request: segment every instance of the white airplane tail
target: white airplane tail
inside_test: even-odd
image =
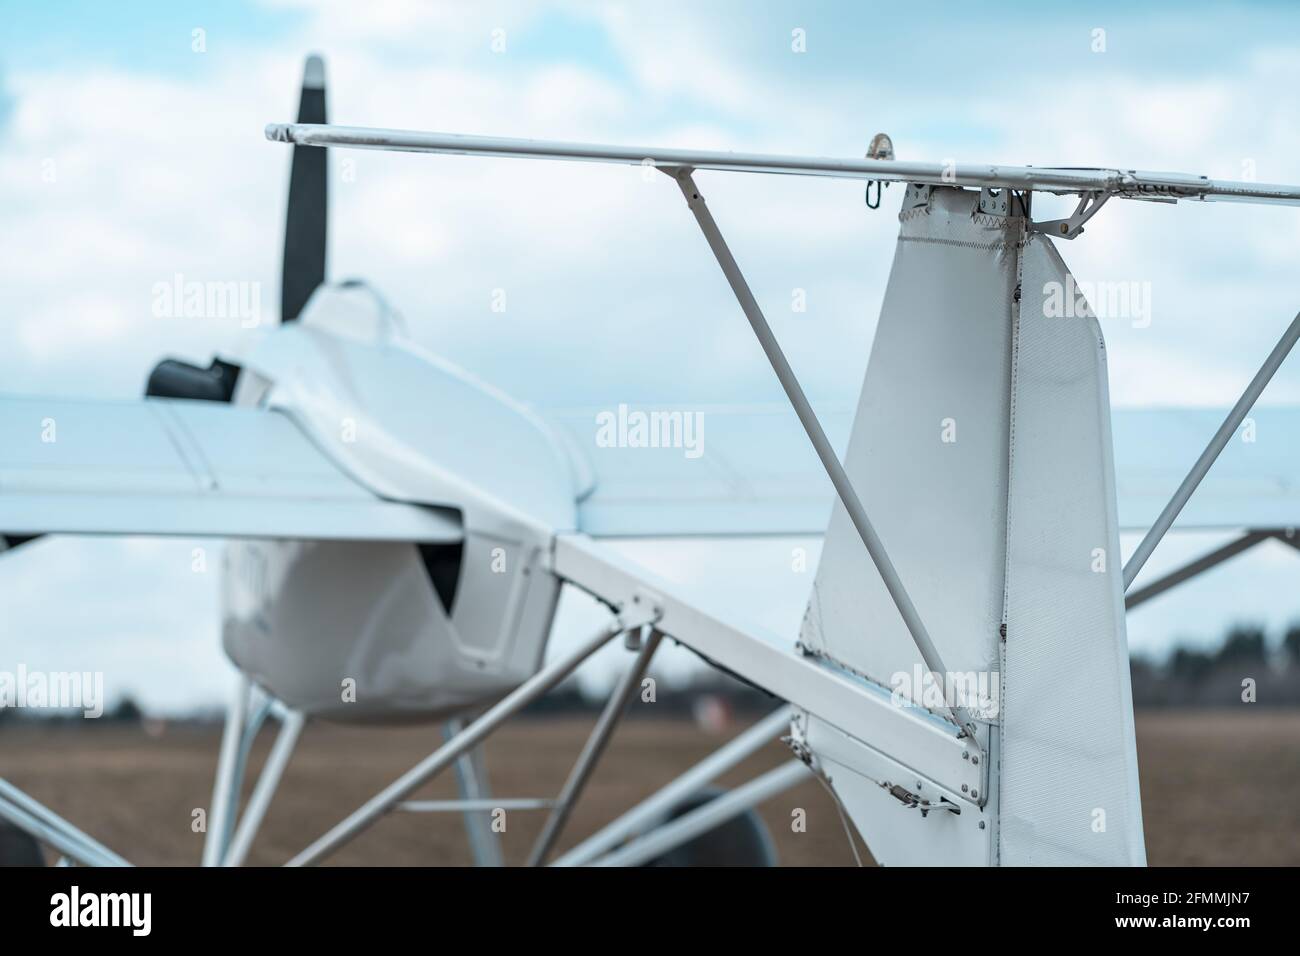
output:
[[[965,759],[986,758],[986,793],[951,795],[980,803],[979,812],[918,812],[945,799],[941,785],[910,769],[906,746],[888,755],[898,762],[882,766],[860,743],[808,714],[797,725],[879,862],[938,864],[1144,864],[1111,449],[1104,343],[1051,241],[1029,230],[1019,194],[909,185],[904,202],[898,246],[844,465],[950,674],[934,682],[842,503],[833,512],[800,641],[808,653],[891,691],[897,703],[946,720],[952,697],[978,714],[981,739]]]

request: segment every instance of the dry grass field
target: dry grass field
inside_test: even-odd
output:
[[[1300,711],[1242,709],[1234,711],[1139,711],[1137,727],[1148,856],[1153,865],[1300,865]],[[4,776],[139,864],[190,864],[198,861],[202,835],[191,832],[191,811],[208,803],[218,739],[215,729],[176,725],[155,738],[128,727],[47,727],[8,724],[0,732]],[[439,740],[437,728],[359,729],[317,724],[306,730],[250,858],[254,864],[280,864],[432,749]],[[708,736],[686,721],[642,719],[624,722],[573,816],[561,844],[565,847],[588,835],[721,744],[726,737]],[[591,724],[587,717],[528,719],[507,726],[488,742],[487,759],[494,792],[500,796],[553,796],[558,790]],[[459,814],[391,814],[329,861],[334,864],[371,865],[466,864],[471,862]],[[836,808],[820,785],[811,781],[770,801],[762,810],[784,866],[852,865],[853,861]],[[522,863],[543,820],[540,812],[512,811],[502,840],[508,863]],[[721,780],[732,786],[789,757],[783,746],[774,743]],[[455,797],[454,776],[447,773],[421,790],[422,798]],[[793,833],[790,823],[793,808],[806,810],[807,832]],[[264,729],[255,752],[255,767],[268,749],[272,735]]]

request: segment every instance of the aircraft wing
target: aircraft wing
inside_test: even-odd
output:
[[[336,467],[289,418],[279,412],[206,402],[157,399],[112,402],[0,396],[0,533],[15,536],[51,533],[166,535],[357,540],[457,541],[462,536],[457,519],[441,510],[380,499]]]
[[[786,406],[751,405],[658,410],[699,415],[696,448],[639,445],[634,409],[591,408],[542,411],[589,468],[592,489],[580,504],[579,529],[594,537],[691,536],[761,534],[822,535],[826,528],[834,491],[794,413]],[[1185,530],[1246,529],[1273,530],[1300,527],[1300,406],[1255,409],[1244,429],[1223,453],[1174,525]],[[1144,532],[1153,522],[1227,413],[1221,409],[1117,409],[1112,416],[1120,527]],[[817,408],[824,430],[842,457],[850,428],[852,411],[847,405]],[[933,423],[937,442],[940,425]]]
[[[649,420],[650,409],[620,407],[542,410],[541,415],[563,434],[574,455],[588,468],[591,490],[579,505],[579,529],[593,537],[720,535],[822,535],[829,520],[833,489],[800,424],[788,406],[753,406],[654,408],[658,415],[683,417]],[[843,455],[851,423],[851,408],[817,409],[824,428],[838,453]],[[682,441],[645,444],[659,435],[668,435],[680,420]],[[648,416],[643,430],[639,415]]]

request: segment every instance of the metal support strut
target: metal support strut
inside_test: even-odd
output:
[[[771,743],[778,735],[788,732],[794,711],[790,705],[784,705],[750,727],[699,763],[556,860],[553,866],[580,866],[588,864],[617,847],[626,840],[654,829],[679,802],[700,792],[705,786],[761,748]]]
[[[465,752],[474,747],[506,720],[551,689],[612,638],[632,626],[641,626],[645,621],[627,623],[617,618],[566,655],[544,667],[492,707],[460,733],[372,798],[287,863],[290,867],[316,864],[352,837],[368,827]]]
[[[1218,430],[1123,568],[1123,586],[1127,590],[1206,474],[1300,337],[1300,313],[1298,313],[1225,419]]]
[[[678,184],[705,237],[819,457],[837,493],[866,548],[915,643],[927,668],[941,680],[949,673],[856,493],[725,241],[693,179],[691,167],[663,168]],[[975,721],[967,708],[958,702],[947,708],[973,746],[980,747]]]
[[[638,866],[695,838],[791,787],[810,779],[809,767],[799,760],[791,760],[717,797],[676,819],[594,861],[593,865],[604,867],[625,867]]]
[[[643,643],[633,664],[626,670],[611,694],[577,761],[571,771],[552,811],[530,854],[528,866],[541,866],[555,844],[592,771],[602,755],[629,701],[635,692],[663,636],[657,629],[652,629],[650,635]]]
[[[489,815],[471,807],[477,802],[487,804],[487,810],[506,809],[492,801],[489,795],[483,749],[481,745],[459,755],[455,764],[457,784],[460,800],[465,807],[462,815],[468,841],[475,864],[480,867],[504,867],[499,835],[493,829]],[[445,723],[444,740],[451,740],[465,728],[464,718],[454,716]]]
[[[267,757],[253,791],[228,847],[220,861],[220,866],[231,867],[242,866],[276,791],[284,770],[293,752],[306,720],[301,712],[289,710],[283,714],[280,731],[272,748]]]
[[[201,865],[206,867],[219,866],[225,854],[236,813],[246,749],[243,745],[252,687],[242,672],[237,678],[224,725],[212,797],[206,821],[207,829],[202,852]]]
[[[42,842],[54,848],[66,858],[88,866],[103,867],[129,867],[130,863],[7,781],[0,779],[0,821],[7,821]]]
[[[1264,541],[1278,536],[1276,532],[1255,531],[1249,532],[1187,564],[1144,587],[1127,594],[1125,598],[1125,609],[1131,610],[1172,588],[1226,561]]]

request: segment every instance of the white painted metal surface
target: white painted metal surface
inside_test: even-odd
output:
[[[949,670],[982,674],[996,673],[998,628],[1001,622],[1004,554],[1011,301],[1015,284],[1015,249],[1020,221],[971,214],[978,192],[936,188],[929,206],[903,212],[899,239],[845,461],[846,466]],[[891,690],[901,674],[920,699],[910,675],[922,660],[842,507],[834,506],[801,637],[804,645]]]
[[[710,609],[708,598],[660,579],[598,542],[579,535],[560,535],[556,542],[555,574],[620,609],[638,598],[658,602],[663,614],[656,626],[675,640],[781,698],[815,714],[870,747],[894,755],[913,772],[973,801],[984,782],[983,768],[961,757],[970,748],[957,738],[957,727],[918,708],[899,707],[888,691],[843,670],[796,652],[791,637],[771,634],[759,626]]]
[[[353,307],[350,290],[322,285],[310,299],[299,322],[270,332],[245,360],[245,367],[266,383],[256,401],[290,416],[344,471],[375,493],[393,500],[453,506],[462,512],[466,529],[497,533],[508,527],[537,539],[552,531],[576,528],[577,481],[572,461],[545,424],[522,405],[450,363],[398,337],[383,335],[367,339],[337,334],[336,298],[343,295]]]
[[[966,802],[963,795],[928,778],[916,775],[905,764],[846,735],[824,721],[802,712],[794,722],[793,737],[812,754],[815,768],[821,773],[869,846],[872,857],[883,866],[985,866],[991,864],[998,803],[996,789],[990,791],[990,800],[981,808]],[[903,802],[894,787],[906,792],[915,805]],[[996,755],[996,735],[990,743]]]
[[[1091,315],[1068,318],[1045,314],[1040,296],[1027,294],[1067,280],[1068,271],[1050,241],[1032,236],[1021,251],[1020,272],[1025,295],[1017,312],[1012,393],[1010,498],[1007,520],[1006,637],[1003,646],[1003,673],[999,861],[1005,865],[1145,865],[1111,447],[1105,348],[1098,323]]]
[[[435,719],[499,697],[535,672],[541,661],[558,598],[559,582],[544,569],[550,552],[524,543],[474,535],[467,539],[459,569],[459,582],[450,612],[444,607],[415,546],[409,543],[239,542],[228,544],[223,577],[223,641],[227,654],[247,674],[286,704],[309,715],[351,722],[387,720]]]
[[[233,661],[279,699],[309,715],[347,721],[437,719],[498,698],[535,673],[541,662],[558,598],[559,581],[547,572],[552,532],[576,524],[574,465],[547,426],[520,405],[448,364],[409,345],[383,301],[357,285],[321,286],[306,305],[300,322],[270,332],[248,359],[237,400],[268,406],[289,417],[342,469],[376,494],[450,507],[464,525],[460,552],[440,557],[454,585],[449,606],[434,589],[432,570],[413,544],[246,541],[228,545],[223,577],[224,647]]]
[[[923,617],[958,693],[946,695],[934,681],[842,506],[834,508],[801,634],[803,645],[917,706],[946,716],[946,702],[960,702],[979,716],[979,747],[969,747],[971,757],[985,756],[995,730],[1000,689],[998,650],[1004,587],[1011,309],[1016,285],[1016,251],[1025,220],[979,213],[977,191],[934,188],[920,201],[909,188],[893,263],[845,461],[846,468]],[[992,829],[977,829],[968,811],[959,823],[920,813],[892,795],[888,801],[844,799],[850,815],[873,849],[904,831],[917,845],[945,850],[902,857],[917,862],[974,862],[934,833],[951,828],[980,846],[984,862],[992,861]],[[840,748],[841,772],[832,775],[839,785],[854,773],[878,785],[899,785],[923,799],[928,789],[925,779],[900,780],[892,768],[876,765],[850,748]],[[807,738],[815,753],[822,738],[815,712],[808,722]],[[889,759],[906,760],[906,750],[878,746]],[[969,785],[983,803],[989,787],[981,780]]]

